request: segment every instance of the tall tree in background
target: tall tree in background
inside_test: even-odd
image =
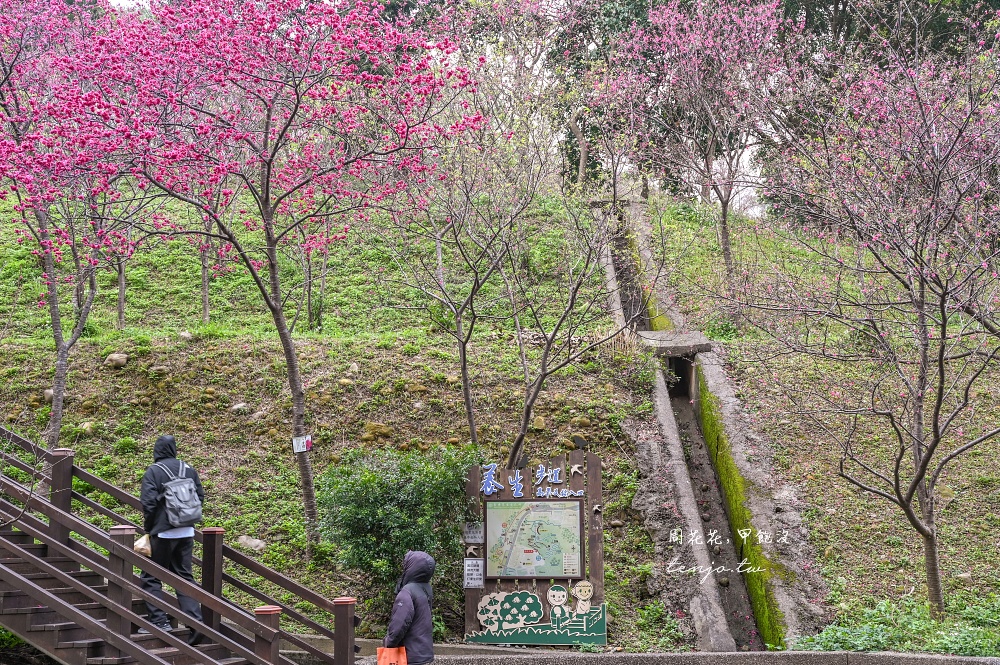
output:
[[[603,87],[608,97],[622,97],[615,104],[632,112],[645,128],[640,137],[639,162],[657,162],[686,180],[692,191],[698,191],[705,204],[714,199],[718,206],[717,231],[730,289],[737,279],[728,222],[736,196],[753,183],[751,164],[766,117],[766,107],[758,102],[774,87],[784,85],[794,64],[788,60],[788,44],[798,34],[798,24],[783,19],[778,0],[697,0],[691,3],[674,0],[650,10],[648,26],[637,26],[619,40],[614,66],[607,70],[608,81]]]
[[[840,475],[855,486],[894,505],[922,540],[928,599],[935,617],[944,613],[938,522],[943,476],[962,455],[1000,436],[1000,430],[976,417],[981,385],[1000,354],[1000,195],[995,170],[1000,156],[1000,74],[996,67],[995,37],[983,33],[980,15],[951,17],[958,32],[966,31],[961,50],[905,39],[923,19],[923,4],[906,2],[894,21],[871,27],[884,38],[848,57],[826,52],[837,73],[830,82],[814,75],[795,85],[799,107],[781,137],[785,150],[769,190],[784,216],[774,221],[772,231],[806,251],[796,254],[764,252],[760,263],[747,268],[758,280],[743,309],[790,352],[818,358],[822,363],[846,363],[863,367],[849,385],[796,386],[792,395],[841,447]],[[888,450],[874,444],[889,437]]]
[[[192,207],[200,217],[188,228],[173,227],[167,233],[211,237],[221,242],[221,250],[248,271],[272,319],[283,350],[292,404],[291,436],[307,434],[305,392],[285,304],[291,290],[302,285],[284,283],[281,269],[298,261],[281,261],[286,247],[321,248],[343,237],[354,214],[404,187],[404,180],[419,184],[431,175],[425,154],[435,138],[462,129],[464,118],[445,128],[436,124],[437,115],[457,92],[471,83],[466,75],[447,64],[452,47],[446,42],[430,43],[422,33],[383,20],[380,5],[359,2],[346,9],[330,3],[283,0],[261,4],[232,0],[153,2],[148,16],[121,10],[114,38],[102,42],[104,52],[91,76],[115,76],[117,87],[104,101],[115,109],[109,122],[128,140],[136,174],[167,195]],[[309,452],[297,453],[309,546],[317,539],[315,493]]]

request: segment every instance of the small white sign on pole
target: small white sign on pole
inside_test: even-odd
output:
[[[468,522],[463,525],[463,542],[466,544],[484,544],[484,526],[482,522],[478,522],[470,523]]]
[[[302,453],[310,451],[312,447],[312,442],[311,435],[304,435],[306,436],[292,437],[293,453]]]
[[[483,559],[466,558],[464,561],[464,575],[463,588],[468,589],[482,589],[485,585],[485,568]]]

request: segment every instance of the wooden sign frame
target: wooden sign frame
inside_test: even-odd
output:
[[[467,641],[481,643],[557,645],[606,644],[606,610],[604,590],[603,507],[602,462],[596,454],[578,449],[548,460],[543,464],[549,469],[561,468],[563,481],[558,487],[565,487],[574,492],[582,492],[583,512],[581,563],[581,576],[545,578],[488,578],[484,589],[465,589],[465,629]],[[496,476],[504,487],[489,496],[482,495],[482,467],[472,467],[468,474],[466,491],[471,521],[484,522],[485,502],[509,500],[537,502],[573,500],[577,497],[535,497],[534,472],[530,468],[510,469],[497,469]],[[532,625],[526,625],[520,636],[509,634],[516,631],[502,631],[491,634],[480,622],[480,604],[488,601],[491,595],[529,592],[541,602],[543,613],[542,621],[549,620],[535,632]],[[591,602],[595,616],[600,609],[600,617],[584,631],[553,630],[549,625],[555,623],[547,599],[550,588],[557,585],[571,591],[585,580],[592,588]],[[514,497],[508,479],[520,471],[525,484],[523,497]],[[486,558],[486,543],[470,544],[466,548],[466,557]],[[541,486],[556,486],[542,481]]]

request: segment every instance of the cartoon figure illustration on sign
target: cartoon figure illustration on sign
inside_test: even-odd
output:
[[[566,622],[570,615],[570,611],[566,604],[569,596],[566,588],[560,585],[554,585],[547,591],[547,598],[550,608],[550,623],[554,628],[559,629]]]
[[[577,600],[577,604],[573,613],[578,616],[584,616],[590,613],[591,609],[591,599],[594,592],[594,588],[591,582],[584,580],[575,585],[572,590],[572,594]]]

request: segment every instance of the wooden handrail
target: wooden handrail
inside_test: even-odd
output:
[[[190,584],[131,551],[121,552],[119,545],[109,540],[104,532],[69,512],[70,503],[63,505],[62,501],[74,501],[119,525],[134,526],[139,533],[144,531],[143,526],[86,495],[66,487],[65,499],[59,499],[62,510],[41,498],[24,495],[25,488],[5,478],[0,487],[21,487],[21,494],[16,490],[10,493],[48,517],[53,529],[64,534],[67,528],[78,533],[137,567],[148,569],[150,573],[203,604],[209,613],[215,612],[254,634],[258,634],[250,625],[259,629],[266,628],[253,618],[248,610],[225,598],[221,594],[216,595]],[[223,543],[222,560],[236,565],[325,612],[338,616],[338,610],[335,603],[273,569]],[[269,605],[280,607],[287,618],[321,635],[337,640],[336,632],[233,575],[220,570],[222,582]],[[141,512],[142,508],[139,498],[82,468],[74,465],[67,467],[75,477],[113,498],[121,504]],[[11,442],[26,452],[38,456],[52,464],[58,459],[52,452],[0,426],[0,441]],[[279,628],[278,632],[282,638],[329,662],[347,663],[354,655],[335,654],[334,659],[290,633]],[[77,555],[93,563],[100,561],[100,555],[90,548],[64,536],[64,544]],[[12,464],[28,473],[38,475],[38,471],[10,455]],[[192,556],[194,564],[202,568],[202,560]],[[202,532],[196,530],[196,540],[203,542]],[[71,461],[72,451],[57,451],[56,455],[69,453]],[[53,509],[48,511],[43,507],[43,503]],[[64,479],[59,484],[69,482]]]
[[[78,478],[99,490],[109,494],[121,503],[128,505],[141,511],[141,503],[139,498],[111,484],[97,476],[77,466],[73,465],[73,475]]]
[[[5,442],[13,443],[26,452],[41,458],[48,462],[52,461],[50,452],[44,447],[33,443],[27,439],[5,428],[0,427],[0,443]]]
[[[108,508],[88,497],[75,491],[71,492],[72,499],[82,504],[88,508],[100,514],[113,520],[116,525],[135,527],[139,533],[145,533],[142,525],[137,524],[125,517]]]
[[[54,522],[66,527],[126,561],[133,566],[146,571],[185,595],[194,599],[243,628],[268,639],[273,639],[277,632],[263,625],[247,614],[236,611],[235,606],[206,592],[199,586],[195,585],[129,548],[124,547],[110,539],[105,532],[74,516],[60,511],[47,502],[28,492],[21,486],[8,478],[0,477],[0,484],[6,493],[15,496],[33,509],[49,518],[49,527]],[[88,565],[96,565],[92,560]]]
[[[126,586],[132,594],[160,606],[168,603],[173,611],[168,613],[183,619],[185,623],[219,642],[223,646],[251,660],[256,658],[246,646],[228,638],[181,611],[175,597],[167,595],[161,597],[143,589],[139,578],[130,574],[127,579],[104,565],[104,558],[84,562],[73,556],[76,550],[50,538],[45,530],[45,524],[33,517],[29,516],[19,521],[19,528],[34,538],[43,542],[50,548],[70,558],[113,583]],[[131,608],[116,603],[108,597],[74,578],[65,571],[58,570],[43,559],[13,544],[9,546],[5,543],[5,549],[13,550],[16,546],[20,557],[58,579],[67,587],[71,587],[123,617],[159,636],[160,629],[152,630],[150,626],[156,627],[146,619],[132,612]],[[172,643],[182,641],[170,634],[171,639],[166,641],[196,657],[201,658],[206,657],[183,641],[183,647]],[[13,505],[0,499],[0,504],[8,513]],[[254,661],[261,665],[272,665],[263,661]],[[271,639],[277,639],[279,634],[267,629],[275,634]],[[62,603],[56,606],[62,608]]]
[[[196,659],[206,659],[215,665],[219,665],[218,661],[206,655],[170,633],[160,629],[143,617],[135,613],[129,608],[113,601],[106,595],[99,592],[49,563],[44,559],[14,543],[4,544],[5,549],[13,553],[39,570],[57,579],[64,585],[75,590],[119,616],[144,628],[173,647]],[[104,576],[111,581],[123,581],[108,569],[102,571],[98,565],[90,569]],[[48,606],[60,614],[70,603],[56,601]],[[25,532],[45,543],[45,535],[35,529],[25,529]],[[110,642],[105,633],[98,635]],[[144,592],[149,598],[159,600],[150,594]]]
[[[223,549],[225,557],[249,570],[287,590],[295,590],[296,594],[319,608],[333,612],[334,604],[328,599],[313,591],[300,585],[282,574],[267,567],[255,560],[224,544]]]
[[[45,481],[47,484],[50,480],[50,476],[43,471],[35,468],[24,462],[15,456],[0,450],[0,458],[4,463],[9,464],[31,476],[38,480]]]
[[[334,605],[325,597],[303,586],[279,572],[272,569],[249,557],[227,545],[223,545],[224,557],[284,589],[293,593],[323,610],[333,612]],[[141,510],[141,503],[139,499],[89,472],[75,465],[73,469],[74,475],[97,489],[110,495],[125,505]],[[142,525],[138,525],[124,517],[116,514],[120,524],[133,525],[142,531]],[[274,605],[281,605],[277,600],[265,595],[257,598]],[[196,539],[201,543],[202,537],[200,531],[196,531]],[[116,519],[112,515],[95,508],[104,515]],[[74,499],[84,496],[74,492]]]
[[[224,573],[223,576],[223,581],[241,591],[256,598],[261,601],[281,607],[284,614],[289,616],[300,623],[308,627],[323,633],[328,637],[332,638],[333,632],[295,610],[285,604],[276,601],[272,603],[270,598],[265,594],[248,584],[229,575]]]

